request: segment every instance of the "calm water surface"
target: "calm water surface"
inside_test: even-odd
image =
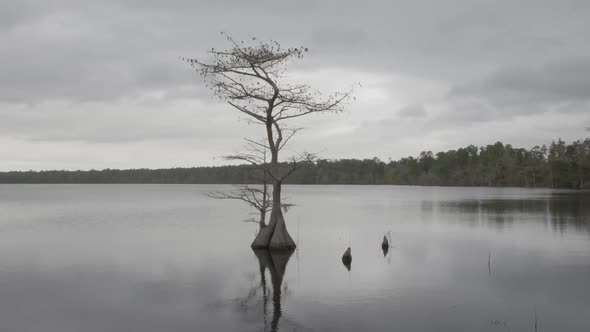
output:
[[[0,185],[0,331],[88,331],[309,331],[535,331],[535,319],[538,331],[590,331],[590,194],[585,192],[519,189],[370,186],[285,186],[285,196],[298,205],[285,214],[290,232],[299,245],[295,252],[283,254],[253,251],[248,247],[258,226],[240,221],[249,218],[247,208],[237,202],[212,200],[202,195],[208,191],[232,188],[227,186],[181,185]],[[342,264],[341,254],[350,245],[353,258],[350,271]],[[390,233],[391,248],[385,254],[379,245],[384,234]]]

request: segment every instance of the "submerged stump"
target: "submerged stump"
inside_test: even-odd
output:
[[[389,242],[387,238],[388,237],[384,235],[383,239],[382,244],[381,243],[382,248],[388,248],[389,246]]]
[[[388,242],[387,236],[384,235],[383,240],[381,245],[384,257],[388,255],[387,254],[389,249],[389,240]]]
[[[351,264],[352,258],[351,253],[351,249],[349,246],[346,251],[344,253],[342,257],[342,261],[345,267],[350,271],[351,269]]]

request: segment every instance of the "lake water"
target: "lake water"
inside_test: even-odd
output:
[[[208,191],[232,189],[228,186],[182,185],[0,185],[0,330],[22,332],[85,331],[287,331],[515,331],[590,331],[590,193],[542,189],[456,188],[385,186],[285,186],[283,195],[296,205],[285,215],[290,232],[299,248],[290,255],[253,251],[248,247],[257,229],[256,224],[241,222],[249,217],[247,208],[238,202],[214,200],[203,196]],[[350,271],[342,264],[341,255],[349,245],[353,251]],[[381,248],[383,235],[390,234],[391,246],[385,256]]]

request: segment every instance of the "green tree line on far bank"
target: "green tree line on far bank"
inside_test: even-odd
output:
[[[568,144],[560,139],[547,146],[536,146],[531,149],[515,148],[510,145],[499,142],[479,148],[473,145],[435,154],[429,151],[422,152],[418,157],[407,157],[394,161],[384,162],[377,158],[360,160],[356,159],[327,160],[321,159],[307,163],[301,167],[288,179],[287,183],[294,184],[382,184],[405,185],[545,187],[590,189],[590,139],[578,140]],[[257,173],[253,166],[245,165],[230,166],[159,169],[131,169],[123,170],[113,169],[82,171],[22,171],[0,172],[0,183],[161,183],[234,184],[257,183]]]

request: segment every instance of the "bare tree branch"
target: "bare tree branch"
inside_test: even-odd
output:
[[[296,157],[292,157],[289,163],[288,164],[288,168],[283,173],[281,180],[282,181],[292,174],[294,172],[302,167],[306,164],[315,162],[317,160],[317,156],[315,154],[309,153],[304,153],[302,154],[301,154]]]
[[[281,150],[298,131],[302,130],[302,128],[295,128],[293,129],[289,129],[289,133],[287,137],[286,137],[282,143],[282,144],[279,145],[278,149]]]
[[[256,112],[251,111],[244,107],[228,101],[228,105],[229,104],[240,111],[250,116],[263,123],[266,123],[266,119],[262,116],[255,113]]]

